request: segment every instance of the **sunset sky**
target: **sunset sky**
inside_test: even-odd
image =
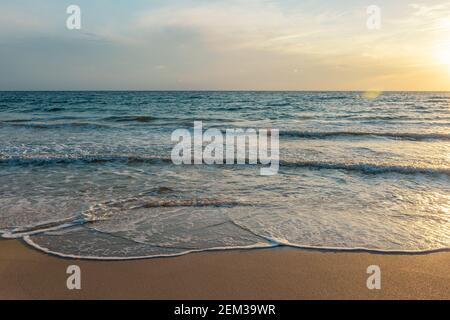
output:
[[[0,0],[0,90],[80,90],[84,89],[185,90],[393,90],[450,90],[450,2],[429,0],[420,2],[402,0],[338,1],[312,0],[308,1],[292,0],[279,1],[261,0],[155,0],[151,1],[135,0],[74,0],[69,2],[58,0],[20,0],[12,1]],[[82,12],[82,30],[68,30],[66,26],[66,7],[72,4],[80,5]],[[381,7],[381,30],[369,30],[365,24],[369,16],[366,11],[369,4]]]

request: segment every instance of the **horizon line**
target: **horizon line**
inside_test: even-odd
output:
[[[369,92],[381,92],[379,93],[389,92],[393,93],[398,92],[423,93],[428,92],[432,93],[435,92],[446,93],[450,93],[450,89],[448,90],[378,90],[374,89],[354,90],[337,90],[333,89],[327,90],[323,90],[318,89],[314,90],[306,90],[302,89],[298,90],[281,90],[237,89],[66,89],[34,90],[36,89],[4,90],[0,89],[0,93],[9,92],[350,92],[356,92],[360,93]]]

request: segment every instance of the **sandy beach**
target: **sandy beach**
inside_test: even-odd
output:
[[[366,253],[350,253],[323,252],[283,248],[263,250],[218,252],[192,254],[180,257],[130,261],[107,262],[70,260],[53,257],[37,251],[16,240],[1,240],[0,245],[0,299],[7,299],[450,299],[450,252],[416,255],[385,255]],[[82,291],[69,291],[66,287],[66,268],[71,265],[79,265],[82,271]],[[382,290],[368,290],[366,286],[367,275],[366,270],[369,265],[379,265],[382,271]]]

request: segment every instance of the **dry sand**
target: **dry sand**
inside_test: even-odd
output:
[[[107,262],[70,260],[50,256],[32,249],[20,241],[12,240],[0,240],[0,299],[450,299],[450,252],[416,255],[398,255],[310,251],[284,248],[263,250],[198,253],[180,257],[130,261]],[[66,268],[70,265],[80,265],[82,272],[82,291],[69,291],[66,287]],[[382,272],[382,289],[373,291],[366,288],[367,275],[366,270],[369,265],[380,265]]]

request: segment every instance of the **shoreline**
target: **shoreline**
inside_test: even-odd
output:
[[[332,247],[322,247],[295,245],[279,243],[265,246],[252,245],[240,247],[221,247],[205,249],[193,249],[188,251],[172,254],[165,254],[150,256],[113,257],[82,256],[70,255],[52,251],[39,245],[31,240],[29,236],[11,239],[5,238],[0,238],[0,240],[16,240],[25,244],[30,248],[47,255],[63,259],[73,260],[113,262],[118,261],[133,261],[157,259],[167,259],[180,257],[193,254],[208,253],[213,253],[243,251],[251,251],[275,249],[288,249],[328,253],[361,253],[385,255],[423,255],[446,252],[450,252],[450,247],[432,249],[418,250],[399,250],[395,249],[391,250],[377,249],[373,249],[361,247],[350,248]]]
[[[162,299],[177,300],[208,299],[249,300],[258,299],[265,300],[328,299],[450,299],[450,252],[407,254],[356,252],[342,252],[282,247],[252,250],[232,250],[201,252],[175,257],[119,261],[80,260],[53,256],[30,247],[21,240],[1,240],[0,241],[0,299]],[[78,265],[81,269],[82,290],[69,291],[66,286],[68,275],[66,271],[69,265]],[[377,264],[381,269],[381,290],[367,290],[367,267]]]

